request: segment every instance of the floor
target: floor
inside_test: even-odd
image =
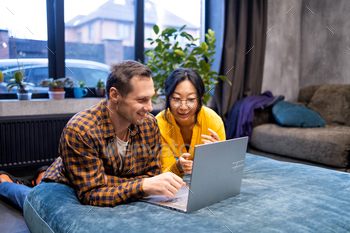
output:
[[[0,228],[1,233],[30,233],[30,232],[25,222],[22,211],[16,208],[12,205],[6,200],[2,199],[0,199]]]
[[[9,201],[2,197],[0,197],[0,232],[3,233],[30,233],[30,232],[26,224],[23,216],[23,212]],[[9,173],[17,177],[22,177],[20,178],[28,179],[32,177],[38,167],[34,167],[30,169],[25,169],[9,171]]]

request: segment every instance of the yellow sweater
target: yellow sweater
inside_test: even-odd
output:
[[[176,165],[176,159],[180,157],[184,153],[191,153],[190,159],[193,160],[194,147],[197,145],[203,144],[201,134],[210,135],[208,128],[212,129],[213,131],[217,133],[221,141],[226,140],[224,125],[221,117],[216,114],[212,109],[203,106],[201,110],[198,115],[198,123],[194,126],[189,151],[187,151],[179,128],[173,116],[169,109],[166,113],[169,114],[168,120],[172,123],[170,124],[166,121],[163,116],[165,109],[156,116],[162,138],[162,148],[160,152],[161,161],[162,167],[162,173],[170,171],[182,177],[186,174],[184,173],[180,173]]]

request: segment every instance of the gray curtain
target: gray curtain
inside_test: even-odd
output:
[[[225,75],[232,84],[232,87],[226,82],[220,80],[215,89],[215,98],[218,112],[225,122],[232,107],[237,100],[248,96],[260,94],[261,90],[263,73],[266,38],[267,14],[267,0],[225,0],[225,27],[223,47],[220,69],[220,74]]]

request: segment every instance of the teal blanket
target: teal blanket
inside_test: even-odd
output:
[[[54,183],[44,183],[34,188],[27,196],[24,208],[24,215],[28,226],[31,232],[62,232],[66,233],[83,232],[228,232],[350,232],[350,174],[331,170],[299,164],[281,162],[247,153],[241,190],[241,194],[189,214],[185,214],[142,202],[138,202],[117,206],[113,208],[85,206],[79,203],[72,188],[65,185]]]

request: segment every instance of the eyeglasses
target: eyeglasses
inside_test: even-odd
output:
[[[190,98],[185,100],[181,100],[180,98],[173,98],[172,96],[171,101],[171,102],[175,108],[179,108],[181,105],[183,101],[185,101],[185,103],[189,108],[193,108],[197,102],[197,98]]]

